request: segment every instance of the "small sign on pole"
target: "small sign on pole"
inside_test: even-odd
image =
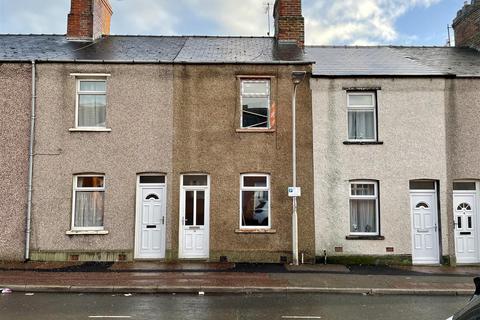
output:
[[[301,197],[301,188],[299,187],[289,187],[288,190],[288,196],[291,197]]]

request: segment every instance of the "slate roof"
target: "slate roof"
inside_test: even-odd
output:
[[[306,53],[304,59],[317,61],[313,68],[313,76],[320,76],[444,76],[457,76],[461,77],[474,76],[480,76],[480,52],[467,48],[443,47],[409,47],[387,46],[368,47],[310,46],[305,49]]]
[[[65,35],[0,35],[0,61],[29,61],[34,59],[40,61],[93,61],[116,62],[132,62],[143,63],[152,62],[175,63],[246,63],[259,64],[282,63],[305,63],[302,52],[295,44],[285,44],[277,45],[275,39],[270,37],[217,37],[171,36],[110,36],[93,43],[67,41]]]
[[[266,64],[298,64],[313,63],[313,76],[463,76],[480,77],[480,52],[473,49],[448,47],[410,47],[388,46],[363,47],[341,46],[307,46],[304,53],[295,44],[278,44],[273,37],[221,37],[181,36],[110,36],[93,43],[67,41],[65,35],[0,35],[0,61],[28,61],[33,60],[58,62],[98,62],[121,63],[131,62],[140,63],[188,63],[207,64],[211,63]]]

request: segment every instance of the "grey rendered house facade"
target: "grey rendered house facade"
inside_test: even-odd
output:
[[[478,122],[480,56],[475,40],[478,36],[478,24],[472,18],[480,13],[480,3],[475,1],[463,7],[454,23],[457,42],[455,47],[307,47],[307,56],[318,62],[313,70],[311,82],[313,115],[315,191],[316,253],[321,260],[344,262],[376,263],[382,261],[397,263],[430,264],[448,263],[455,264],[474,264],[480,262],[479,211],[478,131],[474,123]],[[476,32],[468,36],[463,33],[476,28]]]
[[[36,261],[75,261],[188,260],[278,262],[292,260],[291,200],[286,193],[291,181],[291,137],[292,71],[302,71],[309,76],[312,63],[303,59],[303,33],[286,34],[292,20],[297,31],[304,28],[301,7],[287,9],[289,1],[278,0],[275,14],[279,32],[278,37],[176,37],[108,36],[111,7],[106,0],[73,0],[66,35],[2,35],[2,58],[12,64],[33,61],[35,87],[35,125],[31,211],[26,215],[19,209],[14,215],[30,220],[31,230],[24,252],[25,258]],[[298,129],[299,144],[298,179],[303,188],[299,206],[299,249],[305,260],[314,260],[312,124]],[[309,81],[304,81],[297,91],[297,117],[304,123],[311,122]],[[23,219],[16,224],[23,229],[26,223]]]

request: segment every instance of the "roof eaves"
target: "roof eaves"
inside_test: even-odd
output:
[[[445,78],[458,77],[454,74],[448,73],[433,73],[427,74],[429,73],[407,74],[409,73],[401,74],[361,74],[326,74],[312,73],[312,78],[401,78],[430,77],[436,77]]]

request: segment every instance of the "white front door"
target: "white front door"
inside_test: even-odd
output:
[[[411,197],[412,227],[412,239],[413,249],[412,256],[413,264],[439,264],[439,247],[438,224],[438,215],[437,210],[436,195],[435,191],[429,192],[417,192],[411,191]]]
[[[474,192],[472,193],[454,193],[453,198],[454,221],[455,227],[455,239],[457,263],[463,264],[466,263],[478,263],[479,261],[477,243],[477,236],[476,225],[477,221],[476,212],[476,196]]]
[[[179,257],[185,259],[209,259],[209,177],[205,175],[186,175],[182,177],[182,185],[180,201],[180,250]]]
[[[140,184],[138,187],[137,206],[136,233],[135,258],[142,259],[161,259],[165,258],[165,242],[166,210],[166,199],[165,186],[159,185],[144,185]]]

